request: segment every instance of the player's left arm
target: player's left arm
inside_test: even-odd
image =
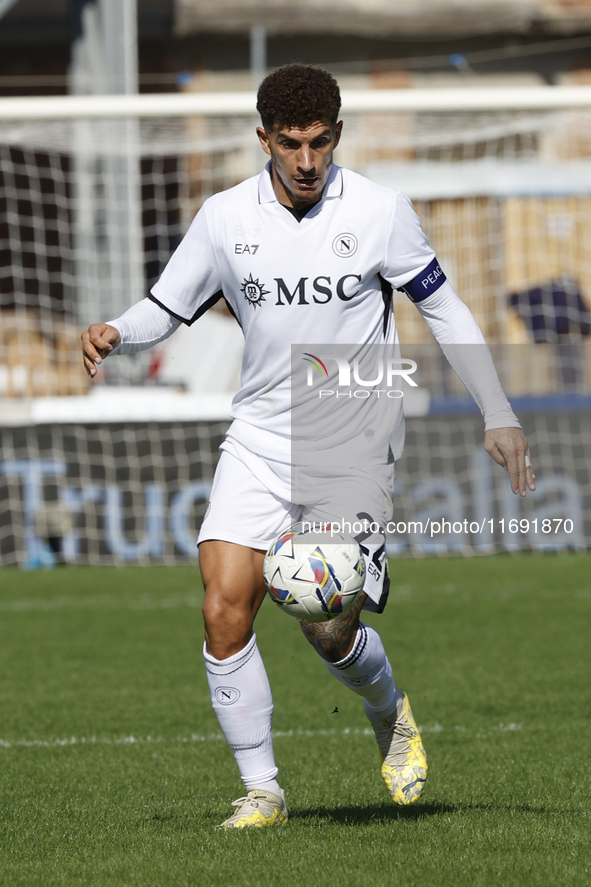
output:
[[[425,299],[416,302],[417,307],[433,333],[453,368],[478,404],[485,419],[485,433],[484,448],[496,462],[509,472],[513,493],[525,496],[528,488],[535,491],[535,476],[528,442],[502,388],[490,351],[479,327],[471,312],[444,278],[443,284]]]
[[[494,460],[509,472],[513,492],[525,496],[527,489],[535,490],[535,479],[528,443],[500,383],[489,348],[473,315],[452,288],[438,262],[409,199],[398,192],[392,192],[384,255],[383,275],[395,288],[404,292],[415,304],[430,328],[449,362],[480,408],[485,420],[485,448]]]
[[[530,449],[526,438],[520,428],[509,427],[489,430],[485,432],[484,448],[495,461],[509,472],[513,492],[525,496],[527,487],[533,492],[535,488],[535,475],[531,459]]]

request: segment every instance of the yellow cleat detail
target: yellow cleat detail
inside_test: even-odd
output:
[[[233,805],[238,808],[232,816],[215,828],[219,829],[260,828],[285,825],[289,819],[283,791],[280,796],[261,790],[253,790],[246,796],[233,801]]]
[[[404,692],[400,691],[400,697],[396,711],[393,716],[373,725],[382,761],[381,773],[393,801],[398,805],[405,806],[414,802],[420,797],[426,781],[428,766],[426,755],[418,728],[413,717],[408,698]]]

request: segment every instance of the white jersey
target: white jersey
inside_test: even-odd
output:
[[[333,165],[321,200],[300,222],[275,199],[269,164],[261,174],[207,200],[152,291],[152,298],[171,314],[186,323],[192,323],[223,296],[245,334],[245,347],[240,389],[232,404],[234,422],[230,434],[262,455],[288,461],[290,457],[291,345],[314,343],[380,345],[396,343],[397,337],[392,309],[392,290],[404,287],[426,269],[425,281],[417,281],[428,297],[446,282],[408,197],[380,186],[353,172]],[[402,453],[404,436],[402,410],[399,404],[396,438],[391,444],[395,459]]]

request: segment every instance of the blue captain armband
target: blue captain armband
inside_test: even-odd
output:
[[[439,264],[437,258],[434,258],[428,266],[414,278],[403,286],[398,289],[405,293],[412,302],[417,303],[421,302],[426,299],[434,293],[445,283],[447,279]]]

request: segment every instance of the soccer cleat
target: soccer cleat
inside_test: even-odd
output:
[[[381,773],[391,796],[394,802],[399,805],[408,805],[416,801],[422,793],[426,781],[428,765],[426,755],[419,732],[413,717],[408,698],[404,692],[400,690],[400,696],[395,713],[390,717],[372,724],[382,759]]]
[[[245,797],[239,798],[231,803],[238,808],[232,816],[216,827],[217,829],[252,828],[260,828],[284,825],[288,820],[288,813],[283,790],[280,796],[264,790],[253,790]]]

